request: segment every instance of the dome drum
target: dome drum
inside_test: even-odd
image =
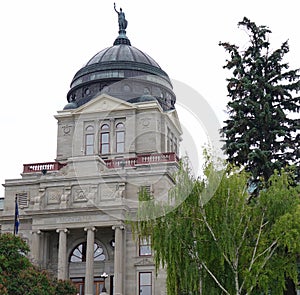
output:
[[[102,93],[107,93],[112,96],[119,98],[132,103],[139,102],[141,97],[145,95],[150,95],[158,101],[164,110],[174,109],[176,99],[175,95],[171,89],[159,83],[155,82],[158,76],[149,75],[143,76],[125,79],[102,79],[85,82],[73,87],[68,94],[68,98],[69,104],[67,104],[69,110],[72,102],[72,106],[78,105],[77,107],[82,105],[98,95]]]

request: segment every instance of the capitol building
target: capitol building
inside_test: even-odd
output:
[[[139,204],[138,199],[140,191],[144,189],[158,199],[165,199],[169,190],[174,184],[173,174],[178,169],[179,153],[182,131],[176,109],[176,98],[169,76],[150,55],[132,45],[126,34],[127,24],[123,11],[115,8],[119,19],[119,30],[112,45],[87,58],[86,64],[76,72],[73,78],[65,101],[55,115],[57,123],[57,144],[56,157],[53,162],[39,163],[24,163],[20,179],[7,179],[4,184],[5,192],[3,208],[0,212],[1,233],[13,232],[14,222],[15,199],[18,203],[20,219],[18,234],[21,238],[27,241],[30,247],[30,257],[35,264],[53,273],[60,279],[71,279],[76,286],[80,295],[99,295],[105,287],[107,294],[122,295],[152,295],[165,294],[166,273],[162,270],[156,275],[151,249],[151,241],[134,239],[128,219],[135,217]]]

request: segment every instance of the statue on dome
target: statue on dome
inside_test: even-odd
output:
[[[118,16],[119,28],[119,32],[124,32],[126,30],[128,22],[127,21],[125,18],[125,14],[122,10],[122,8],[120,8],[120,11],[117,11],[115,2],[114,5],[114,10],[117,12]]]

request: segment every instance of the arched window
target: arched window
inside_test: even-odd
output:
[[[88,243],[84,242],[75,247],[72,252],[70,256],[70,262],[85,262],[86,260],[86,248],[87,244]],[[94,261],[104,261],[106,257],[105,256],[103,249],[99,244],[95,243],[94,244]]]
[[[90,155],[94,154],[94,127],[92,126],[88,126],[85,131],[85,155]]]
[[[110,129],[108,124],[104,124],[101,126],[100,141],[100,154],[106,154],[110,153]]]
[[[125,125],[121,122],[116,125],[116,152],[119,153],[123,153],[125,150]]]

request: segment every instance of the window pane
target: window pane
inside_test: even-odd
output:
[[[82,253],[80,252],[78,248],[76,248],[73,253],[73,255],[75,255],[79,257],[82,257]]]
[[[103,144],[101,148],[101,152],[102,154],[106,154],[109,153],[109,145],[107,144]]]
[[[86,137],[86,145],[92,145],[94,141],[94,135],[92,134],[87,134]]]
[[[103,124],[101,128],[102,130],[109,129],[109,125],[105,124],[104,125]]]
[[[93,146],[87,146],[86,149],[86,155],[90,155],[93,154]]]
[[[140,294],[145,295],[151,295],[151,286],[141,286],[140,289]]]
[[[143,255],[148,256],[152,254],[151,251],[151,247],[149,246],[140,246],[140,253],[141,257]]]
[[[117,143],[117,153],[125,152],[124,151],[124,147],[125,149],[124,143]]]
[[[143,285],[151,285],[151,273],[140,273],[140,283],[141,287]]]
[[[124,131],[120,131],[118,132],[117,133],[117,142],[124,142],[125,136],[125,135]]]
[[[101,136],[101,142],[104,143],[108,143],[109,141],[109,133],[102,133]]]
[[[85,254],[86,256],[86,243],[81,243],[74,249],[70,258],[70,261],[73,262],[84,262],[86,259]],[[103,248],[99,245],[96,243],[94,243],[94,260],[97,261],[104,261],[105,259],[106,258],[104,253],[103,252]]]

